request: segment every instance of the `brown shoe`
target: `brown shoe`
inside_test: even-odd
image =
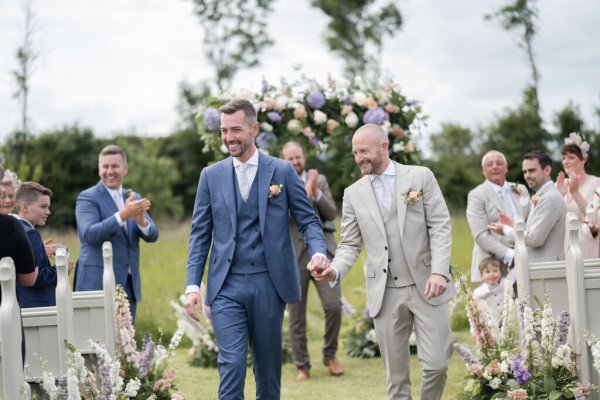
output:
[[[331,376],[340,376],[344,374],[343,369],[340,364],[336,358],[332,358],[328,360],[324,360],[324,365],[328,367]]]
[[[299,368],[297,371],[297,376],[296,374],[295,380],[299,382],[308,380],[310,376],[309,369],[303,368]]]

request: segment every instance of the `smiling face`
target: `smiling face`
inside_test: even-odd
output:
[[[221,134],[222,142],[228,150],[231,156],[238,158],[240,162],[247,162],[257,149],[254,141],[257,134],[259,126],[257,122],[249,125],[243,110],[239,110],[231,114],[221,113]]]
[[[0,214],[8,214],[14,211],[15,204],[15,189],[10,185],[0,185]]]
[[[298,145],[294,144],[290,144],[282,149],[282,158],[290,162],[293,166],[297,174],[300,175],[303,173],[305,166],[305,159],[304,154],[302,148]]]
[[[564,152],[563,157],[562,164],[565,171],[568,175],[576,174],[577,175],[582,175],[584,171],[585,163],[586,159],[581,159],[577,154],[570,152]]]
[[[389,163],[388,148],[389,144],[383,140],[378,140],[379,136],[373,134],[368,130],[360,130],[353,136],[352,143],[352,149],[356,164],[360,168],[362,175],[377,174],[382,174],[386,169]]]
[[[23,218],[30,222],[33,226],[45,226],[48,216],[51,214],[50,209],[50,197],[47,195],[40,195],[32,204],[22,203],[19,215]]]
[[[537,158],[532,158],[523,160],[523,164],[522,171],[525,179],[529,188],[537,192],[549,179],[550,181],[551,166],[546,166],[543,170],[540,163]]]
[[[105,186],[111,189],[119,189],[121,186],[123,177],[128,173],[128,167],[122,155],[118,154],[108,154],[99,156],[99,175],[102,182]]]
[[[502,273],[500,267],[496,265],[492,264],[487,264],[481,272],[482,281],[490,285],[495,285],[499,282],[502,277]]]
[[[504,185],[506,175],[508,171],[508,167],[501,154],[496,152],[493,152],[486,155],[483,161],[482,172],[485,178],[490,181],[500,186]]]

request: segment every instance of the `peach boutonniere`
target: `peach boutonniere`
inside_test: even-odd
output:
[[[540,199],[541,198],[541,194],[539,195],[535,195],[531,196],[531,201],[533,206],[535,207]]]
[[[281,193],[283,189],[283,184],[279,184],[274,182],[271,182],[268,189],[268,199],[275,198],[273,197],[278,197]]]
[[[411,205],[415,204],[418,200],[422,198],[423,194],[422,190],[417,191],[410,189],[406,192],[402,194],[404,204]]]

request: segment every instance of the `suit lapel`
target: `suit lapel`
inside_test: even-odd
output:
[[[488,182],[484,183],[485,186],[486,196],[498,210],[499,212],[504,213],[506,212],[498,194],[491,186]]]
[[[385,237],[386,235],[383,220],[376,197],[370,178],[367,176],[360,181],[359,192],[359,196],[360,200],[364,203],[365,207],[368,211],[381,233]]]
[[[230,157],[223,162],[218,179],[223,197],[229,216],[231,225],[235,232],[237,221],[237,211],[235,202],[236,192],[234,187],[235,181],[233,177],[234,172],[232,159]]]
[[[404,201],[402,194],[416,188],[412,188],[413,178],[410,168],[402,165],[398,163],[395,163],[396,167],[396,176],[395,178],[397,210],[398,214],[398,221],[400,230],[400,234],[401,238],[403,237],[404,225],[407,206]]]
[[[268,200],[267,195],[274,172],[274,168],[271,160],[259,152],[259,162],[257,174],[258,184],[258,194],[259,216],[261,234],[264,234],[267,204]]]

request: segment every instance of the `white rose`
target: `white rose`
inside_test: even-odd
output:
[[[282,95],[278,96],[277,96],[275,100],[276,101],[277,109],[281,110],[287,107],[289,100],[288,96]]]
[[[402,152],[404,149],[404,145],[401,143],[394,143],[392,147],[393,152],[396,153]]]
[[[360,106],[363,106],[367,98],[366,94],[360,91],[356,91],[353,96],[353,102]]]
[[[254,94],[250,91],[246,89],[241,89],[236,93],[235,98],[238,98],[247,100],[251,100],[254,96]]]
[[[382,126],[387,132],[391,126],[391,125],[390,121],[384,121],[383,125]]]
[[[377,99],[378,97],[379,103],[387,103],[389,100],[389,95],[387,91],[383,90],[378,90],[376,94]]]
[[[374,329],[371,329],[366,335],[367,340],[368,340],[373,343],[377,343],[377,339],[376,334]]]
[[[220,147],[221,152],[226,153],[230,152],[229,151],[227,147],[226,147],[223,143]]]
[[[502,381],[500,378],[496,377],[490,381],[489,386],[493,389],[498,389],[500,386],[502,382]]]
[[[327,120],[327,115],[319,110],[315,110],[313,116],[314,121],[317,125],[325,123]]]
[[[346,116],[345,121],[346,125],[351,128],[352,128],[356,127],[359,121],[358,117],[355,112],[351,112]]]
[[[261,130],[265,132],[272,132],[273,130],[273,126],[266,122],[262,122],[260,125]]]
[[[293,133],[299,133],[302,129],[302,125],[300,121],[296,119],[292,119],[288,122],[287,126],[287,130]]]

